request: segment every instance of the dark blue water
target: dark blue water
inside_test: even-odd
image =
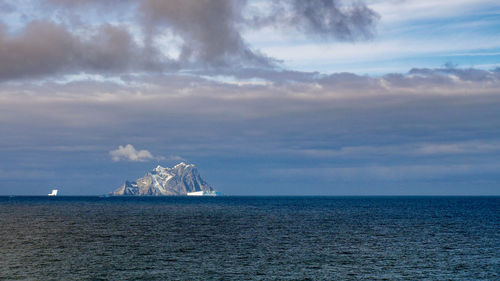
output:
[[[0,197],[0,280],[347,280],[500,280],[500,197],[226,197],[204,198],[170,197],[157,198],[39,197]]]

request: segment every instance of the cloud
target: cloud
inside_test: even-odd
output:
[[[47,77],[60,75],[84,73],[96,73],[104,75],[115,75],[158,72],[201,71],[208,75],[217,76],[231,71],[247,73],[247,69],[280,71],[280,61],[252,47],[242,36],[242,32],[249,28],[257,29],[266,25],[250,24],[245,14],[249,3],[244,0],[174,0],[170,1],[154,0],[128,1],[72,1],[47,0],[30,2],[40,10],[36,17],[27,12],[20,23],[0,26],[0,80]],[[286,32],[292,27],[312,39],[342,40],[354,41],[371,37],[378,18],[377,14],[361,2],[349,5],[337,0],[307,1],[283,0],[271,5],[276,7],[270,11],[268,23]],[[108,9],[112,4],[120,13],[101,13],[102,9]],[[28,10],[25,5],[19,5],[17,13],[21,15]],[[257,14],[266,13],[260,10]]]
[[[291,19],[292,24],[295,23],[296,27],[302,30],[306,33],[329,39],[352,40],[372,38],[374,32],[374,28],[379,17],[377,13],[361,2],[355,2],[350,5],[345,5],[342,1],[334,0],[312,0],[308,1],[296,0],[291,0],[293,13]]]
[[[133,145],[129,144],[128,144],[124,146],[119,145],[118,149],[110,151],[109,153],[112,158],[113,161],[116,162],[123,160],[135,162],[142,162],[155,159],[151,153],[149,151],[145,150],[136,150]]]
[[[75,35],[64,26],[50,21],[42,20],[38,20],[28,23],[18,34],[12,35],[8,34],[5,26],[0,26],[0,70],[0,80],[14,79],[28,77],[46,76],[56,74],[66,74],[83,72],[114,73],[120,73],[133,70],[138,71],[160,69],[164,63],[161,58],[153,58],[136,44],[127,30],[123,27],[106,24],[100,26],[91,32],[91,36],[85,39]]]
[[[297,0],[281,0],[275,1],[268,7],[268,11],[254,11],[254,15],[246,20],[250,25],[261,27],[271,25],[283,28],[293,28],[301,32],[308,38],[332,40],[351,41],[373,38],[376,25],[380,17],[374,10],[368,7],[362,1],[352,2],[337,0],[311,0],[307,1]]]
[[[256,189],[247,192],[263,192],[268,188],[289,190],[285,184],[273,186],[271,182],[283,179],[296,184],[307,182],[309,186],[333,186],[336,181],[350,182],[353,186],[361,180],[397,181],[402,187],[421,181],[472,180],[479,179],[492,182],[492,193],[498,194],[498,172],[483,163],[498,167],[500,132],[499,90],[500,84],[494,71],[479,72],[493,79],[473,79],[436,71],[425,74],[407,73],[389,77],[373,77],[344,73],[331,75],[291,73],[278,73],[266,83],[242,84],[179,74],[131,75],[119,80],[84,79],[67,82],[52,81],[13,83],[4,83],[0,89],[0,130],[3,134],[0,139],[1,169],[7,170],[14,162],[17,168],[33,164],[58,171],[77,171],[82,166],[73,159],[85,159],[86,173],[91,178],[96,169],[109,172],[107,187],[96,178],[94,182],[106,190],[123,179],[116,174],[139,173],[132,169],[122,171],[102,159],[112,147],[120,161],[156,161],[155,151],[168,151],[208,168],[213,183],[230,188],[242,180],[231,173],[248,175],[248,184],[259,186],[249,175],[264,169],[279,169],[290,171],[290,176],[271,175]],[[99,146],[85,151],[58,149],[69,144],[74,147]],[[120,149],[114,141],[123,138],[136,147],[127,151],[125,142]],[[326,169],[323,173],[293,173],[308,168],[312,171]],[[149,155],[140,157],[136,148],[147,148]],[[66,175],[59,174],[54,177],[55,182]]]
[[[264,175],[270,175],[280,177],[317,177],[332,181],[400,181],[415,180],[420,181],[444,179],[451,177],[467,176],[481,174],[494,174],[500,167],[499,163],[487,163],[472,165],[468,163],[452,164],[454,165],[444,164],[408,165],[379,166],[377,165],[367,166],[341,167],[317,168],[319,167],[294,169],[275,169],[263,172]]]
[[[314,158],[331,158],[344,159],[351,158],[386,157],[391,156],[396,157],[414,157],[443,156],[450,156],[462,154],[477,155],[500,152],[500,142],[470,141],[466,142],[430,143],[414,143],[408,142],[403,144],[391,145],[377,145],[345,146],[334,149],[332,148],[326,149],[316,148],[312,148],[287,150],[287,152]]]
[[[353,41],[372,37],[374,28],[378,19],[378,15],[361,2],[349,5],[345,5],[337,0],[306,1],[294,0],[284,0],[271,4],[272,8],[268,11],[266,16],[259,15],[267,12],[259,10],[250,21],[242,14],[248,2],[243,0],[222,0],[218,1],[180,0],[171,1],[153,0],[144,0],[141,6],[142,15],[152,33],[164,26],[170,28],[184,40],[180,56],[181,62],[200,62],[211,67],[231,66],[231,68],[250,67],[274,68],[278,61],[250,48],[248,43],[241,37],[241,26],[260,28],[266,25],[273,25],[286,29],[293,27],[309,37],[328,39]]]
[[[471,11],[477,12],[483,9],[491,10],[492,6],[498,5],[495,1],[487,0],[471,0],[449,1],[417,0],[397,0],[393,1],[381,0],[372,0],[370,2],[372,7],[384,15],[384,21],[389,22],[395,22],[401,25],[401,22],[413,21],[413,22],[425,20],[436,19],[442,20],[448,18],[455,17]]]
[[[197,0],[174,0],[170,1],[154,0],[144,0],[141,6],[142,15],[150,32],[154,33],[166,27],[172,29],[183,41],[179,60],[185,63],[199,63],[214,67],[227,66],[257,66],[270,67],[275,63],[272,59],[249,48],[247,43],[243,39],[237,27],[245,1],[235,0],[221,0],[217,1]]]
[[[14,10],[15,12],[15,7],[8,3],[2,2],[0,2],[0,13],[8,14],[13,12]]]
[[[460,142],[456,143],[432,144],[424,144],[419,147],[416,151],[416,153],[425,155],[442,154],[467,154],[492,153],[496,153],[500,151],[500,143],[469,142]]]
[[[51,177],[56,183],[66,176],[66,182],[73,184],[70,174],[86,175],[80,186],[114,186],[123,174],[135,174],[137,165],[114,165],[102,159],[103,155],[114,161],[180,161],[182,157],[153,155],[155,151],[168,151],[207,166],[215,180],[234,187],[246,182],[250,190],[264,190],[273,186],[253,176],[261,170],[281,169],[290,172],[290,183],[324,186],[333,182],[319,179],[323,175],[333,180],[346,178],[353,182],[364,176],[381,180],[398,180],[398,184],[407,185],[406,180],[412,181],[459,178],[463,174],[468,179],[487,178],[497,190],[500,128],[500,69],[486,70],[448,66],[437,68],[414,68],[407,72],[373,76],[345,72],[325,74],[310,64],[311,60],[319,60],[325,71],[334,71],[342,63],[358,63],[375,58],[386,68],[387,53],[418,55],[445,52],[459,48],[447,42],[412,40],[412,30],[398,41],[385,41],[353,45],[352,41],[366,40],[374,36],[379,20],[373,1],[365,2],[322,0],[233,1],[219,0],[64,1],[60,0],[29,1],[12,1],[0,31],[0,155],[0,176],[9,177],[14,170],[59,171]],[[305,72],[283,69],[273,57],[294,60],[318,71]],[[468,40],[477,48],[476,42],[487,42],[486,50],[496,43],[486,40]],[[397,37],[403,33],[388,25],[389,35]],[[97,169],[109,180],[105,183],[95,176]],[[116,147],[116,139],[126,139],[129,144]],[[13,183],[23,189],[27,180]],[[247,176],[249,181],[241,180],[239,175]],[[290,187],[277,184],[276,189]],[[130,144],[149,150],[138,150]],[[348,41],[331,45],[333,41]]]
[[[455,80],[458,80],[470,82],[492,82],[500,80],[500,72],[496,69],[490,71],[472,68],[457,68],[456,66],[448,65],[444,68],[438,68],[434,69],[424,68],[414,68],[409,71],[409,74],[426,78],[433,77],[440,77],[455,78]]]

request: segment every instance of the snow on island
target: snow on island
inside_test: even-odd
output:
[[[147,172],[145,176],[134,181],[127,181],[120,187],[108,195],[121,196],[167,196],[172,195],[183,196],[219,196],[222,194],[214,189],[201,178],[194,164],[187,164],[182,162],[171,168],[158,166],[149,172]]]

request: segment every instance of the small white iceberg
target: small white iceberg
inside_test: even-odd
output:
[[[57,189],[53,189],[51,193],[47,195],[50,196],[57,196],[58,192],[58,190]]]
[[[222,194],[222,193],[214,191],[198,191],[194,192],[189,192],[188,191],[187,196],[221,196]]]

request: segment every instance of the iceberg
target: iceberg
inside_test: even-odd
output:
[[[50,196],[57,196],[58,192],[58,190],[57,189],[53,189],[51,193],[47,195]]]
[[[187,196],[222,196],[222,194],[221,192],[213,191],[198,191],[194,192],[189,192],[188,191]]]

